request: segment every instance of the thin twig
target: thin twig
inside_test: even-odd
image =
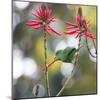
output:
[[[60,96],[60,95],[63,91],[68,83],[72,77],[74,75],[71,74],[65,82],[65,83],[61,89],[56,96]]]
[[[96,53],[97,55],[97,51],[96,47],[97,47],[93,38],[92,40]]]
[[[96,45],[94,39],[92,39],[93,44],[96,50]]]
[[[86,36],[85,38],[87,49],[90,55],[94,58],[96,58],[91,52],[89,46],[88,45],[88,41]]]
[[[48,71],[47,64],[47,37],[45,31],[44,32],[44,47],[45,51],[44,49],[45,62],[46,74],[45,72],[46,80],[46,85],[48,96],[50,96],[50,92],[49,81]]]

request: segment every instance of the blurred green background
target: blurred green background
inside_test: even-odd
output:
[[[38,30],[34,30],[33,28],[25,26],[25,23],[30,19],[34,19],[33,15],[32,17],[32,12],[34,12],[37,7],[43,3],[29,2],[23,2],[13,1],[13,26],[12,24],[13,31],[13,35],[12,33],[13,39],[13,98],[32,98],[36,97],[34,93],[35,89],[36,91],[35,85],[36,87],[38,83],[40,87],[39,89],[39,93],[40,93],[38,97],[45,97],[47,96],[46,91],[45,84],[45,80],[44,73],[40,71],[42,70],[41,69],[44,65],[44,45],[43,34],[42,29]],[[52,23],[51,26],[59,32],[63,34],[61,38],[55,35],[53,37],[47,36],[48,42],[47,40],[48,48],[48,52],[47,50],[48,56],[48,63],[50,63],[54,57],[55,55],[55,51],[60,48],[59,47],[59,42],[60,44],[61,42],[60,47],[63,48],[63,46],[67,46],[67,44],[69,37],[71,40],[71,36],[68,35],[64,35],[63,32],[66,29],[66,25],[62,20],[74,22],[73,20],[70,20],[76,16],[78,8],[79,7],[81,6],[83,11],[83,16],[88,20],[90,20],[91,26],[89,30],[91,33],[96,34],[96,6],[75,5],[66,4],[46,3],[52,10],[57,19],[57,22]],[[62,96],[72,95],[89,94],[93,94],[97,92],[97,79],[96,81],[97,75],[96,66],[96,62],[92,61],[89,55],[83,39],[83,41],[82,39],[84,45],[81,51],[80,50],[79,62],[78,62],[80,67],[76,74],[74,76],[70,81],[61,95]],[[51,96],[56,96],[56,95],[64,84],[65,77],[62,73],[61,71],[62,63],[64,63],[59,61],[54,64],[53,64],[49,70],[49,76],[50,86]],[[89,40],[90,48],[94,47],[93,46],[91,40]],[[67,74],[67,69],[66,72]]]

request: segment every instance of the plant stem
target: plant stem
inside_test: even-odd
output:
[[[88,45],[88,42],[87,37],[85,37],[87,49],[90,55],[95,58],[94,54],[93,56]]]
[[[95,42],[92,38],[92,40],[96,53],[97,55],[97,51]]]
[[[48,71],[47,62],[47,37],[45,31],[44,32],[44,50],[45,62],[44,61],[46,71],[45,75],[46,79],[46,84],[47,92],[48,96],[50,96],[50,92],[49,81]]]
[[[68,83],[72,77],[72,76],[71,74],[65,82],[63,86],[56,96],[60,96],[63,91]]]
[[[96,50],[96,45],[94,39],[92,39],[93,44]]]

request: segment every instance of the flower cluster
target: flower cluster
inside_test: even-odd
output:
[[[67,33],[65,30],[64,34],[70,34],[68,35],[76,34],[76,38],[79,37],[80,37],[84,36],[92,39],[96,39],[96,36],[89,32],[88,31],[88,30],[90,26],[90,22],[85,20],[85,18],[81,15],[83,14],[79,14],[81,13],[80,11],[81,7],[79,10],[79,13],[77,16],[75,20],[75,23],[77,24],[74,24],[70,22],[66,22],[67,26],[68,24],[67,30],[69,30]]]
[[[50,32],[50,31],[53,32],[59,36],[61,36],[61,34],[53,29],[50,25],[50,23],[55,22],[56,21],[56,17],[54,16],[52,16],[52,10],[46,6],[45,5],[41,5],[36,11],[37,12],[33,13],[33,15],[36,19],[37,17],[37,20],[29,20],[27,24],[26,22],[26,25],[32,27],[36,30],[41,29],[39,28],[43,28],[45,32],[47,32],[51,37],[52,35]]]

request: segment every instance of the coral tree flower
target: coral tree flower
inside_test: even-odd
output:
[[[81,7],[80,9],[79,7],[78,14],[75,20],[76,24],[74,24],[70,22],[66,22],[67,26],[68,24],[67,30],[69,30],[67,33],[65,30],[64,34],[70,34],[68,35],[76,34],[76,38],[79,37],[80,37],[84,36],[92,39],[96,39],[96,36],[89,32],[88,31],[88,30],[90,26],[90,22],[85,20],[85,19],[82,15]]]
[[[34,14],[33,12],[33,16],[38,19],[36,20],[29,20],[27,24],[26,22],[26,26],[28,26],[32,27],[36,30],[41,29],[39,28],[43,28],[45,32],[47,32],[51,37],[52,35],[50,32],[50,31],[53,32],[59,36],[61,36],[61,34],[54,30],[49,24],[56,21],[56,20],[55,16],[52,16],[52,10],[46,6],[45,5],[41,5],[35,12]]]

